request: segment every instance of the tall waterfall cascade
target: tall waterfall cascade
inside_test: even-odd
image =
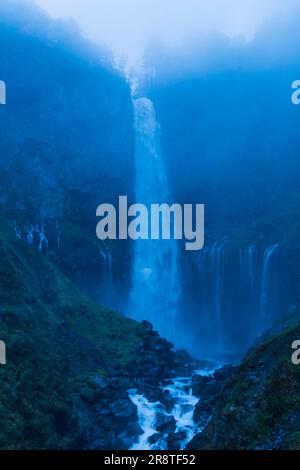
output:
[[[162,335],[173,341],[176,334],[177,304],[180,292],[180,285],[178,277],[177,252],[177,240],[143,240],[139,239],[134,242],[134,259],[131,291],[128,309],[128,315],[138,320],[149,320]],[[170,203],[171,193],[168,182],[161,149],[160,138],[160,129],[153,104],[150,99],[143,97],[134,100],[135,126],[135,162],[136,172],[135,195],[136,202],[143,204],[150,208],[151,204]]]

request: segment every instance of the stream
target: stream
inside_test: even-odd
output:
[[[192,388],[193,376],[212,376],[214,372],[219,366],[217,366],[212,369],[206,369],[196,370],[190,377],[180,377],[169,380],[166,385],[160,387],[164,391],[169,392],[174,402],[173,408],[168,412],[165,405],[159,401],[153,402],[149,401],[144,395],[138,394],[136,390],[129,390],[129,396],[132,402],[137,406],[139,422],[139,425],[143,432],[139,437],[136,443],[132,446],[131,450],[179,450],[184,449],[189,441],[198,433],[203,429],[196,424],[193,419],[195,406],[199,402],[199,398],[193,395]]]

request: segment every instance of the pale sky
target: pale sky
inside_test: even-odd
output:
[[[245,36],[250,39],[263,24],[290,14],[295,6],[300,6],[300,0],[35,0],[35,2],[53,17],[58,18],[72,19],[77,22],[84,36],[98,43],[106,45],[118,56],[125,56],[131,64],[141,57],[144,49],[150,41],[159,39],[170,45],[175,45],[189,36],[205,33],[211,31],[218,31],[233,36]]]

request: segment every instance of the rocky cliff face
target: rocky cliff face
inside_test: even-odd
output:
[[[9,2],[4,2],[0,9],[1,59],[1,79],[7,83],[7,105],[1,107],[0,146],[0,212],[11,220],[15,220],[22,239],[33,238],[33,243],[45,252],[82,288],[97,300],[105,300],[99,292],[101,284],[106,275],[108,252],[111,260],[120,300],[127,290],[127,273],[130,268],[129,245],[125,243],[121,246],[113,243],[106,247],[95,241],[96,207],[103,202],[115,203],[120,194],[132,195],[134,141],[132,108],[129,86],[115,69],[106,53],[88,44],[70,27],[54,22],[35,9],[20,12],[20,19],[16,18],[16,8],[9,9]]]
[[[0,244],[0,295],[1,299],[0,318],[1,341],[5,341],[7,349],[7,365],[0,367],[0,423],[0,449],[128,449],[141,433],[138,422],[137,408],[129,398],[128,390],[134,388],[153,396],[160,392],[159,385],[169,377],[188,372],[194,365],[188,355],[174,352],[173,345],[159,337],[150,324],[140,324],[99,306],[79,291],[75,284],[68,280],[50,260],[36,249],[16,237],[13,224],[1,217]]]

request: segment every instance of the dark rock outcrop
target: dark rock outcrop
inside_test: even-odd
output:
[[[212,382],[197,379],[196,390],[203,397],[195,408],[195,420],[201,426],[205,426],[203,432],[195,436],[188,446],[189,449],[240,449],[245,450],[262,449],[266,450],[275,449],[295,449],[299,447],[300,407],[300,379],[299,368],[292,363],[291,358],[292,351],[291,346],[292,342],[300,337],[299,314],[299,309],[293,319],[289,321],[283,331],[274,335],[266,335],[249,352],[240,366],[234,368],[226,367],[215,372]],[[206,391],[206,386],[208,391],[214,389],[211,397]]]
[[[158,432],[163,433],[170,433],[174,432],[176,427],[176,423],[174,417],[171,415],[166,415],[161,413],[157,415],[156,420],[155,426]]]

